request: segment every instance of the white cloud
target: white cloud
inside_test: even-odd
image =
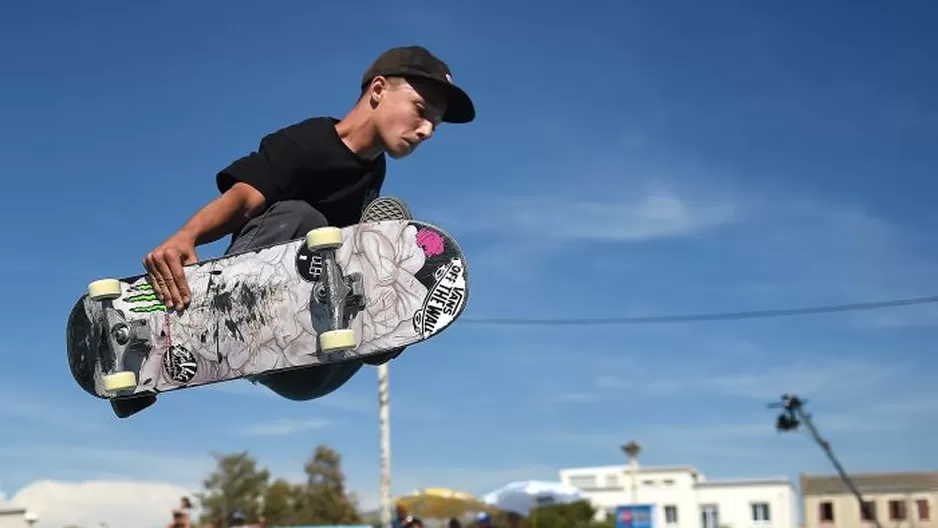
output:
[[[737,211],[735,203],[725,198],[707,198],[677,191],[664,185],[655,185],[640,193],[624,193],[613,189],[598,196],[582,197],[582,193],[565,193],[536,196],[512,197],[488,200],[485,207],[472,212],[464,211],[459,213],[460,222],[451,221],[464,232],[478,230],[525,238],[530,243],[537,239],[544,241],[587,240],[623,241],[630,242],[689,235],[725,224],[733,220]],[[442,217],[449,217],[455,214],[438,213]]]
[[[11,502],[25,508],[39,516],[36,528],[58,528],[69,525],[96,527],[105,525],[111,528],[163,528],[171,521],[171,510],[178,506],[181,496],[192,496],[192,490],[171,484],[155,482],[101,481],[67,482],[44,480],[30,484],[18,492]]]
[[[504,201],[503,210],[490,217],[490,221],[528,235],[560,239],[626,241],[635,241],[682,236],[699,232],[730,221],[733,217],[735,209],[732,203],[697,201],[668,189],[660,188],[635,197],[617,196],[614,192],[599,199],[587,200],[550,196],[518,198]],[[487,214],[491,214],[493,209],[487,209]]]
[[[296,433],[324,429],[332,425],[332,421],[321,419],[311,419],[309,420],[281,420],[277,422],[249,426],[241,430],[241,434],[247,436],[288,436]]]

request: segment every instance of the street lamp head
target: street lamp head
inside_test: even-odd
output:
[[[787,413],[783,413],[778,416],[776,424],[776,429],[780,432],[785,432],[797,429],[801,422],[796,417],[791,415]]]
[[[641,445],[635,441],[631,441],[621,446],[621,449],[628,457],[633,458],[637,456],[642,450]]]
[[[28,511],[24,515],[24,519],[27,523],[31,525],[37,522],[39,518],[37,514]]]

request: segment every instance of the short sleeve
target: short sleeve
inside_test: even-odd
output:
[[[296,195],[298,188],[297,175],[304,163],[304,149],[291,138],[284,129],[266,136],[261,140],[258,150],[235,161],[216,174],[216,184],[220,192],[224,193],[238,182],[246,183],[259,191],[264,196],[268,206],[279,201],[290,199]]]

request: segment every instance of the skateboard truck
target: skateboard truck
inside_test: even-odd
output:
[[[309,231],[306,236],[307,247],[312,251],[320,251],[322,258],[322,270],[319,281],[314,290],[314,299],[328,308],[330,329],[319,334],[320,349],[327,353],[354,349],[358,346],[354,330],[347,327],[352,317],[364,307],[364,291],[361,274],[355,273],[344,277],[335,258],[336,251],[343,243],[341,228],[325,227]]]
[[[112,301],[121,296],[121,288],[120,281],[113,279],[102,279],[91,283],[88,287],[88,296],[93,301],[101,301],[108,330],[106,335],[110,350],[114,353],[117,367],[111,372],[103,376],[104,389],[115,394],[125,393],[136,387],[137,381],[135,372],[121,369],[127,351],[138,341],[146,341],[148,337],[148,329],[145,321],[132,321],[128,323],[120,312],[114,306]]]
[[[346,327],[353,316],[364,308],[364,291],[361,274],[353,273],[343,278],[341,271],[334,258],[323,259],[323,272],[320,279],[315,288],[316,301],[329,307],[330,315],[330,322],[335,329]]]

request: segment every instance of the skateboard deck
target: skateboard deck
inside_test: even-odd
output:
[[[106,399],[135,397],[289,370],[362,358],[422,342],[446,329],[461,315],[467,303],[468,279],[465,258],[455,239],[437,226],[414,220],[388,220],[311,231],[305,238],[191,264],[184,268],[191,292],[189,306],[181,311],[169,311],[157,298],[146,274],[92,282],[73,307],[67,323],[67,351],[70,370],[77,384],[89,394]]]

